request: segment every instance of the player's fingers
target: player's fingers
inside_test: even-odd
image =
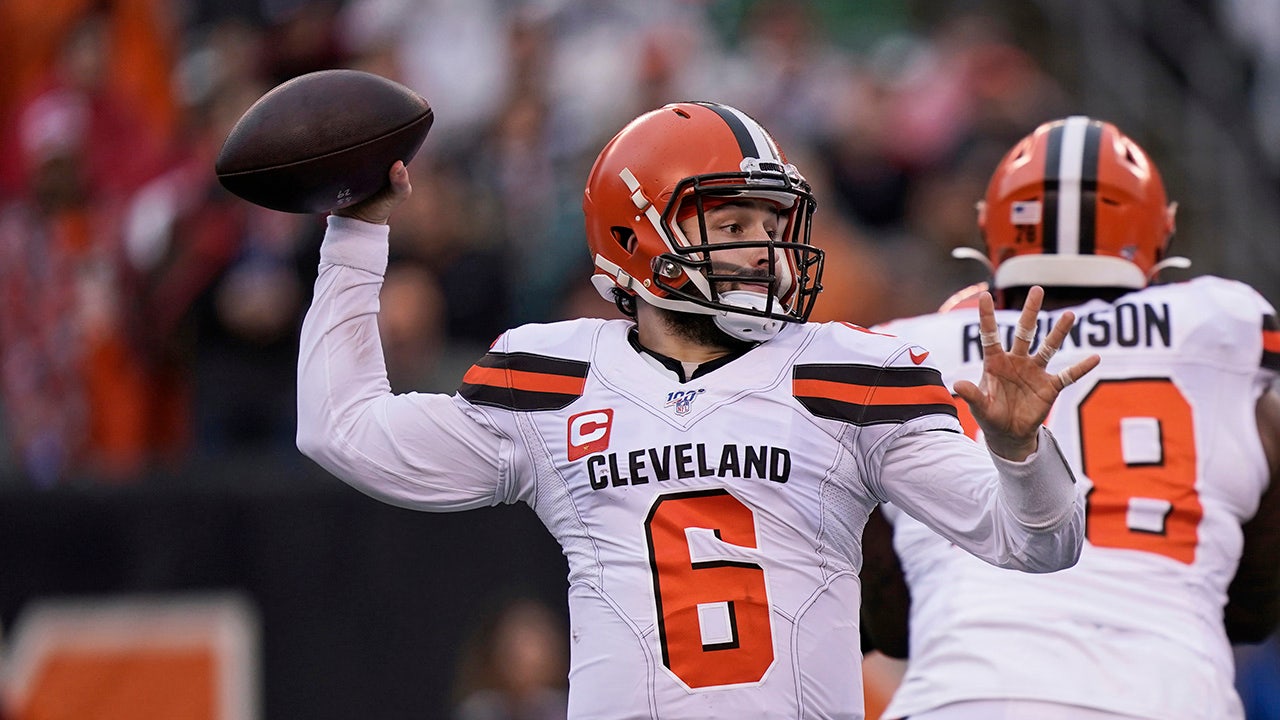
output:
[[[1033,286],[1029,290],[1013,334],[1013,341],[1010,348],[1011,353],[1017,355],[1026,355],[1035,338],[1037,327],[1036,321],[1042,303],[1044,291],[1040,286]]]
[[[1075,378],[1072,376],[1071,369],[1067,368],[1057,373],[1057,378],[1059,382],[1058,391],[1064,390],[1070,385],[1075,382]]]
[[[1053,345],[1046,339],[1040,346],[1034,358],[1041,367],[1046,367],[1060,348]]]
[[[335,215],[350,217],[376,224],[386,224],[395,208],[408,198],[412,190],[406,166],[402,161],[397,160],[388,170],[388,184],[372,196],[360,202],[335,211]]]
[[[411,193],[412,189],[406,165],[401,161],[397,160],[390,169],[389,174],[390,184],[395,195],[400,196],[407,196]]]
[[[1048,334],[1046,339],[1052,342],[1060,348],[1067,335],[1075,324],[1076,317],[1073,311],[1065,311],[1059,316]]]
[[[1060,350],[1068,332],[1074,324],[1075,315],[1068,311],[1058,318],[1050,332],[1044,337],[1038,350],[1034,357],[1042,367],[1046,366],[1056,353]]]
[[[1100,362],[1100,356],[1095,354],[1055,374],[1058,381],[1058,390],[1061,391],[1081,378],[1096,367]]]
[[[1004,352],[1000,341],[994,313],[994,302],[989,292],[983,292],[979,297],[978,305],[979,313],[979,335],[984,354]]]
[[[954,394],[959,397],[971,406],[978,404],[982,398],[982,394],[978,386],[970,381],[965,380],[961,380],[956,382],[953,388]]]

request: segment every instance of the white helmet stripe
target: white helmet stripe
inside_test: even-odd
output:
[[[1065,120],[1059,162],[1059,182],[1057,228],[1057,253],[1063,255],[1074,255],[1080,253],[1080,228],[1085,140],[1089,118],[1081,116],[1073,116]]]
[[[659,237],[665,238],[662,228],[661,217],[657,207],[646,197],[638,180],[629,168],[625,167],[619,172],[619,176],[627,186],[631,193],[632,202],[640,209],[653,227]],[[683,240],[683,236],[678,227],[674,227],[675,234]]]

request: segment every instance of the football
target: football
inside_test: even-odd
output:
[[[228,191],[258,206],[291,213],[326,213],[362,201],[386,186],[389,167],[398,159],[408,163],[420,148],[433,122],[433,110],[422,96],[401,84],[372,73],[348,69],[334,69],[308,73],[286,81],[266,93],[243,113],[226,138],[214,166],[218,179]]]

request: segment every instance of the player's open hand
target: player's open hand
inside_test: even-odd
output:
[[[376,224],[386,224],[393,210],[411,194],[412,190],[407,169],[403,161],[396,161],[388,171],[389,184],[377,193],[361,202],[333,212],[334,215],[349,217]]]
[[[1075,320],[1074,314],[1068,311],[1060,315],[1034,355],[1028,354],[1036,332],[1036,320],[1044,295],[1043,289],[1037,286],[1030,289],[1014,332],[1012,346],[1006,351],[1000,342],[991,294],[984,291],[979,298],[979,330],[984,356],[982,377],[978,384],[963,380],[956,383],[953,391],[968,403],[990,449],[1008,460],[1021,461],[1036,450],[1039,425],[1043,423],[1059,393],[1098,365],[1101,358],[1095,354],[1057,373],[1046,372],[1047,363],[1060,348]]]

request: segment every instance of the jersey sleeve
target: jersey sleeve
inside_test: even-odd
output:
[[[1218,356],[1219,361],[1237,366],[1244,365],[1257,369],[1262,384],[1269,384],[1280,377],[1280,321],[1273,305],[1254,288],[1242,282],[1215,276],[1201,276],[1188,282],[1187,287],[1193,288],[1198,312],[1195,336],[1208,351]],[[1225,344],[1219,339],[1228,334],[1237,340]]]
[[[797,401],[818,420],[840,424],[829,430],[840,437],[875,500],[892,503],[962,548],[994,565],[1034,572],[1050,572],[1072,566],[1078,559],[1083,539],[1084,506],[1072,474],[1048,430],[1041,430],[1037,452],[1019,464],[998,458],[963,433],[955,402],[928,348],[892,335],[833,323],[794,369],[793,392]]]
[[[955,401],[943,382],[941,373],[929,357],[929,351],[923,347],[905,342],[899,338],[845,323],[828,323],[793,369],[792,389],[795,398],[813,417],[859,429],[863,447],[854,452],[870,451],[882,439],[909,424],[914,429],[943,429],[961,432]]]
[[[430,511],[458,511],[494,505],[502,501],[503,458],[510,456],[510,441],[468,412],[458,399],[439,394],[392,394],[387,377],[377,322],[380,289],[387,262],[389,228],[331,215],[322,248],[314,298],[302,325],[298,371],[298,420],[297,443],[300,450],[343,481],[369,495],[397,506]]]
[[[1273,381],[1280,373],[1280,323],[1274,309],[1267,305],[1263,312],[1261,321],[1262,343],[1262,353],[1260,361],[1260,365]]]
[[[1221,303],[1228,312],[1238,312],[1246,316],[1246,322],[1251,323],[1261,335],[1261,352],[1258,358],[1258,365],[1263,376],[1269,382],[1275,381],[1280,374],[1280,324],[1275,307],[1254,288],[1244,283],[1237,281],[1211,277],[1199,279],[1206,284],[1213,282],[1224,287],[1240,299],[1225,297]]]
[[[1021,463],[1001,459],[963,435],[944,432],[904,433],[893,438],[885,452],[880,471],[880,489],[892,504],[955,544],[991,564],[1031,572],[1052,572],[1076,564],[1083,544],[1084,503],[1074,478],[1048,430],[1041,428],[1037,451]]]

